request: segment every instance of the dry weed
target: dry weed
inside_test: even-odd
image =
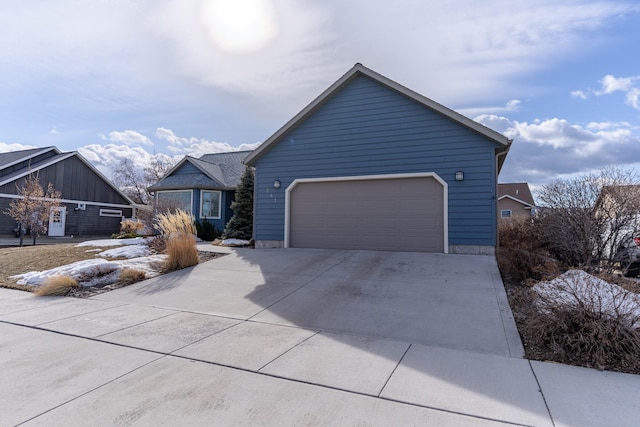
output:
[[[537,354],[533,357],[600,369],[617,370],[640,374],[640,315],[638,315],[638,301],[633,293],[614,287],[603,289],[603,284],[595,277],[586,280],[580,275],[566,275],[564,279],[556,280],[556,287],[534,292],[535,303],[527,308],[521,306],[521,311],[528,313],[524,321],[527,337],[523,337],[525,341],[534,342]]]
[[[34,294],[38,296],[65,296],[74,288],[78,287],[78,282],[72,277],[65,275],[59,275],[57,276],[53,276],[45,280],[43,284],[34,291]]]
[[[134,269],[128,268],[124,268],[126,269],[121,270],[118,281],[118,284],[125,286],[141,281],[146,279],[146,273],[142,271]]]

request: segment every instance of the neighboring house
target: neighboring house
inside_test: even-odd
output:
[[[612,256],[621,248],[632,246],[634,238],[640,236],[640,185],[608,185],[603,187],[595,203],[594,210],[594,214],[597,219],[596,223],[603,223],[603,242],[606,246],[601,250],[605,256]]]
[[[507,183],[503,184],[498,184],[498,206],[500,218],[523,217],[530,218],[536,209],[535,202],[529,188],[528,183]]]
[[[497,177],[511,143],[508,138],[361,65],[357,64],[249,155],[244,163],[256,168],[255,185],[254,237],[257,248],[278,247],[296,247],[494,254],[497,240]]]
[[[222,231],[233,214],[230,206],[234,199],[236,189],[240,181],[246,167],[242,162],[250,151],[238,151],[203,155],[199,158],[187,156],[175,166],[157,183],[147,189],[155,194],[155,203],[158,210],[165,208],[180,208],[191,213],[197,221],[201,223],[205,221]]]
[[[135,215],[133,202],[128,198],[87,160],[76,152],[63,153],[55,147],[48,147],[4,153],[0,153],[0,235],[14,234],[18,224],[14,219],[4,214],[12,200],[20,197],[18,187],[22,187],[25,179],[31,173],[38,176],[40,184],[45,189],[50,182],[56,190],[61,192],[61,205],[51,216],[48,228],[48,236],[85,235],[110,235],[119,231],[121,222],[124,217],[131,217]]]

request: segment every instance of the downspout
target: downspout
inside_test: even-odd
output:
[[[499,246],[499,226],[498,203],[498,178],[500,171],[500,156],[506,156],[510,148],[513,140],[509,138],[507,148],[497,153],[496,154],[496,165],[495,163],[496,171],[496,176],[494,193],[495,195],[495,208],[496,216],[495,214],[496,236],[496,253]]]

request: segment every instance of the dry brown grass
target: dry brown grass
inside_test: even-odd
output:
[[[528,286],[507,286],[510,303],[525,349],[525,357],[529,359],[549,361],[600,369],[640,374],[640,330],[637,326],[640,319],[633,311],[629,301],[630,295],[625,291],[617,291],[608,297],[613,301],[614,310],[603,308],[603,292],[595,281],[587,281],[583,287],[568,280],[561,284],[564,292],[568,291],[569,299],[558,292],[541,295]]]
[[[199,257],[195,240],[196,229],[192,215],[185,211],[178,209],[174,212],[169,212],[157,215],[155,221],[156,226],[159,230],[162,238],[166,244],[166,253],[168,257],[164,265],[164,271],[172,271],[192,266],[198,264]]]
[[[65,296],[74,288],[78,287],[78,282],[72,277],[65,275],[58,275],[46,279],[41,286],[38,287],[34,292],[35,295],[40,296]]]
[[[142,271],[129,268],[121,270],[118,282],[119,285],[126,286],[146,279],[146,273]]]
[[[17,285],[16,280],[8,278],[11,276],[26,273],[32,271],[42,271],[82,260],[95,258],[96,252],[86,252],[92,248],[82,247],[76,247],[76,243],[65,244],[45,245],[18,247],[0,248],[0,287],[6,287],[25,290],[31,290],[32,287]]]
[[[198,264],[199,258],[194,236],[190,235],[174,235],[167,240],[166,251],[168,257],[164,265],[164,271],[171,271],[190,267]]]

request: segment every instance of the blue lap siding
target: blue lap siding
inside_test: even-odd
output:
[[[256,192],[254,239],[259,240],[284,240],[285,190],[294,179],[303,178],[434,172],[448,183],[448,232],[450,245],[477,245],[496,246],[496,150],[501,144],[389,87],[366,75],[358,75],[321,104],[304,119],[285,133],[255,160],[256,174],[255,180]],[[464,171],[464,181],[455,181],[455,171]],[[273,187],[274,179],[283,183],[278,190]]]

